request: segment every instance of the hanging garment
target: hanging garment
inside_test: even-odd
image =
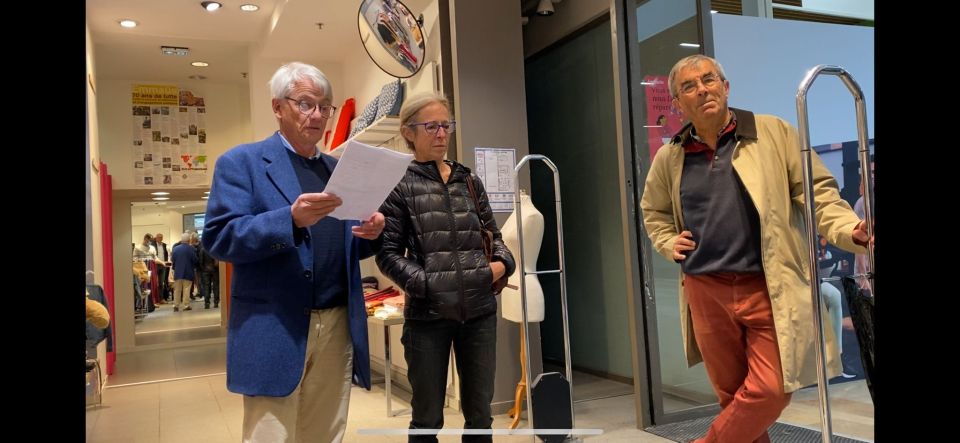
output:
[[[340,113],[338,118],[330,147],[331,151],[335,149],[347,139],[350,132],[350,124],[355,116],[355,102],[354,98],[347,98],[344,102],[340,110]]]

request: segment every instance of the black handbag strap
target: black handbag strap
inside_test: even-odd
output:
[[[467,178],[466,183],[474,204],[478,218],[481,224],[482,229],[484,225],[482,218],[477,196],[474,186],[473,181],[473,176],[471,173]]]

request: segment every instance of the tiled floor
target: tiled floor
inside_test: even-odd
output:
[[[212,443],[240,441],[242,418],[242,397],[226,390],[224,343],[211,345],[128,353],[118,355],[117,371],[108,381],[101,406],[86,408],[87,442],[115,442]],[[585,441],[606,442],[670,442],[665,439],[636,429],[633,396],[624,395],[576,403],[575,427],[582,429],[603,429],[603,435],[585,437]],[[346,442],[405,442],[405,436],[366,435],[359,433],[360,429],[402,429],[407,427],[409,416],[387,417],[382,383],[369,391],[354,387],[352,391]],[[873,407],[863,381],[837,385],[831,389],[834,433],[873,441]],[[820,428],[816,389],[808,389],[796,393],[792,403],[781,417],[781,421],[811,428]],[[598,394],[581,390],[592,386],[601,390],[612,389],[597,381],[575,374],[577,396]],[[457,411],[448,408],[445,415],[447,428],[462,427],[462,418]],[[505,429],[512,420],[504,414],[494,418],[493,428]],[[530,436],[496,436],[495,441],[532,441]],[[407,395],[396,395],[393,409],[408,408]],[[440,436],[440,442],[459,442],[459,436]],[[194,377],[154,383],[149,381],[174,379],[180,377]]]
[[[149,313],[141,320],[136,322],[135,327],[136,346],[140,346],[223,337],[221,326],[221,310],[217,308],[204,309],[202,299],[190,303],[192,309],[188,311],[173,312],[173,304],[167,303],[158,305],[154,312]]]

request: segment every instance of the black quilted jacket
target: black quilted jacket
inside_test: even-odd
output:
[[[406,292],[404,315],[407,319],[421,320],[450,319],[463,321],[497,311],[497,302],[492,290],[492,272],[482,250],[481,223],[494,232],[494,259],[504,263],[508,277],[515,271],[515,264],[512,254],[504,245],[481,181],[471,174],[468,168],[456,162],[447,160],[452,169],[448,182],[444,185],[435,162],[411,162],[405,175],[380,208],[386,220],[382,246],[375,259],[380,270]],[[466,184],[467,179],[473,179],[482,214],[478,215]]]

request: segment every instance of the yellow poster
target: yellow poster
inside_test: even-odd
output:
[[[165,85],[132,85],[132,103],[135,105],[171,105],[175,106],[179,104],[179,89],[177,86]]]

